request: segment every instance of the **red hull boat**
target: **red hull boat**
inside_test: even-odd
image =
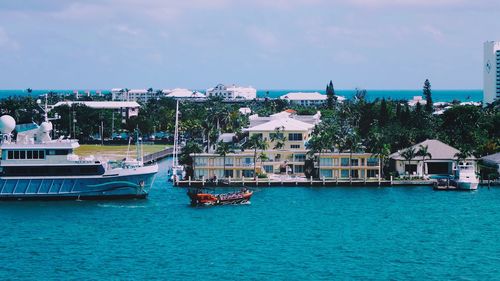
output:
[[[204,206],[217,205],[225,205],[244,204],[249,202],[253,193],[253,192],[247,189],[242,190],[237,192],[220,194],[212,194],[199,189],[194,190],[189,190],[188,195],[191,200],[191,205],[195,206],[199,206],[206,205]]]

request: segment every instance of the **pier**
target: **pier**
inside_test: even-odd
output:
[[[150,163],[155,162],[162,159],[167,157],[172,156],[173,150],[174,149],[170,147],[160,151],[145,155],[143,158],[143,162],[146,164]]]
[[[340,179],[317,179],[293,178],[280,180],[276,180],[255,178],[244,178],[236,180],[232,179],[212,180],[207,180],[203,179],[199,180],[192,180],[189,178],[186,180],[179,180],[174,182],[174,186],[181,187],[250,187],[268,187],[291,186],[302,186],[300,187],[314,186],[318,187],[323,186],[327,187],[342,186],[390,186],[434,186],[434,181],[430,180],[426,180],[422,181],[418,180],[411,181],[407,180],[403,181],[399,180],[380,180]]]

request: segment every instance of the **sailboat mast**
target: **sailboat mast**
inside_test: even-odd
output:
[[[179,102],[177,99],[176,104],[176,109],[175,126],[174,139],[173,158],[173,167],[177,167],[178,165],[178,160],[177,156],[178,152],[178,122],[179,106]]]

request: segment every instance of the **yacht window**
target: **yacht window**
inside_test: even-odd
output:
[[[8,159],[13,159],[14,158],[13,153],[13,151],[8,151]]]
[[[56,151],[54,150],[48,150],[48,155],[55,155],[56,153]]]
[[[20,159],[26,159],[26,151],[22,150],[24,151],[20,151]]]
[[[14,151],[14,159],[19,159],[19,151],[15,150],[17,151]]]
[[[38,151],[34,150],[36,151],[33,151],[33,159],[38,159]]]
[[[39,153],[39,159],[44,159],[45,157],[45,151],[44,150],[40,150]]]
[[[65,155],[69,154],[69,150],[61,149],[55,151],[55,155]]]
[[[33,151],[29,150],[27,152],[27,159],[33,159]]]

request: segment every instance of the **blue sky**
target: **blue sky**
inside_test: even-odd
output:
[[[114,87],[143,88],[166,88],[181,87],[203,89],[213,86],[219,82],[253,86],[260,89],[322,89],[331,78],[338,89],[351,89],[357,87],[371,89],[419,89],[428,77],[435,89],[482,89],[482,43],[487,40],[500,40],[500,1],[488,0],[257,0],[250,1],[238,0],[142,0],[45,0],[1,0],[0,5],[0,89],[11,89],[31,87],[37,89],[108,89]]]

